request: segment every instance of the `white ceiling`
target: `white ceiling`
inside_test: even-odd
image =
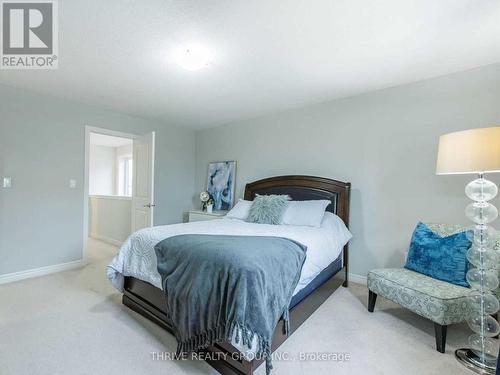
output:
[[[201,128],[356,94],[468,69],[500,61],[500,0],[238,0],[171,1],[163,0],[72,0],[59,2],[60,38],[59,69],[55,71],[0,71],[0,82],[149,118],[159,119],[171,124]],[[171,50],[190,42],[203,44],[213,52],[213,62],[208,66],[195,72],[183,70],[171,60]]]
[[[110,147],[119,147],[127,145],[132,145],[133,141],[131,139],[100,134],[96,133],[90,133],[90,145],[96,145]]]

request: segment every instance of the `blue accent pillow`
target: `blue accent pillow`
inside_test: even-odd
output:
[[[467,251],[470,247],[471,243],[467,238],[466,232],[462,232],[445,237],[442,237],[431,230],[424,224],[419,222],[416,227],[413,234],[405,268],[412,270],[431,277],[440,280],[464,287],[470,287],[465,277],[468,270],[468,262],[466,256]]]

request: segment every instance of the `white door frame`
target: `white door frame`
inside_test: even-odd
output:
[[[87,248],[89,225],[88,226],[89,214],[89,165],[90,143],[90,134],[94,133],[125,138],[132,139],[132,140],[139,137],[138,135],[102,128],[85,125],[85,150],[84,185],[83,208],[83,251],[82,255],[84,264],[87,264]],[[154,183],[154,176],[153,181]]]

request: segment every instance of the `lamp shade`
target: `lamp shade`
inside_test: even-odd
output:
[[[489,127],[455,132],[443,135],[439,138],[439,143],[436,172],[438,174],[463,174],[500,172],[500,127]]]

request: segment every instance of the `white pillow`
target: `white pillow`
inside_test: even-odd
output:
[[[238,201],[232,209],[226,214],[226,218],[242,220],[247,220],[247,219],[249,215],[250,207],[251,207],[253,202],[247,200],[239,199]]]
[[[352,235],[341,218],[334,214],[330,212],[325,212],[324,216],[321,223],[321,229],[327,229],[329,232],[334,233],[339,244],[343,246],[353,237]]]
[[[332,201],[327,200],[311,200],[307,201],[290,201],[284,213],[283,217],[282,224],[289,225],[320,227],[327,207]]]

